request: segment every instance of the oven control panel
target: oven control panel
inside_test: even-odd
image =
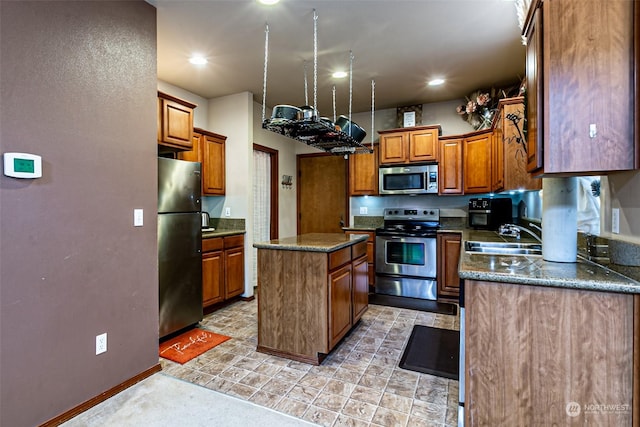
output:
[[[409,220],[432,221],[439,221],[439,209],[427,208],[384,208],[383,217],[386,220]]]

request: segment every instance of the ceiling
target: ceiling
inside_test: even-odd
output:
[[[314,80],[317,81],[317,107],[321,115],[331,116],[333,112],[333,88],[335,84],[336,114],[347,114],[349,107],[349,77],[337,81],[330,74],[338,69],[349,70],[351,50],[353,54],[352,91],[352,113],[371,111],[372,80],[375,81],[375,110],[464,98],[477,89],[503,86],[516,83],[524,76],[525,49],[522,45],[514,1],[504,0],[282,0],[274,6],[264,6],[253,0],[204,0],[197,1],[147,0],[157,8],[158,56],[158,78],[207,99],[247,91],[253,93],[256,102],[262,103],[264,75],[266,23],[269,30],[266,106],[287,104],[299,106],[314,103]],[[314,8],[317,15],[317,80],[314,79]],[[187,61],[194,52],[207,57],[207,65],[194,66]],[[436,76],[447,80],[442,86],[430,87],[425,83]],[[307,95],[305,99],[305,73],[307,82]]]

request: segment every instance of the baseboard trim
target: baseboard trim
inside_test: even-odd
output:
[[[161,366],[159,363],[122,383],[119,384],[95,397],[88,400],[87,401],[40,425],[40,427],[49,427],[58,426],[104,401],[110,398],[141,381],[162,370]]]

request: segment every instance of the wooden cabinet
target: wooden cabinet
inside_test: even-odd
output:
[[[638,84],[638,50],[636,42],[640,39],[640,1],[596,0],[589,2],[587,8],[582,0],[538,0],[533,2],[525,27],[528,42],[526,60],[529,170],[547,174],[599,174],[603,172],[638,168],[640,159],[638,152]]]
[[[457,137],[444,137],[440,139],[440,161],[438,167],[438,194],[443,195],[447,194],[454,195],[458,195],[463,194],[463,138]]]
[[[329,345],[332,349],[351,328],[352,304],[351,297],[352,267],[350,263],[334,271],[329,273],[328,281],[329,287],[329,310],[330,316],[329,321],[330,341]]]
[[[225,300],[241,294],[244,292],[244,235],[224,237],[224,256]]]
[[[542,185],[542,180],[527,172],[527,148],[523,127],[525,119],[524,97],[516,97],[500,100],[494,124],[494,143],[492,168],[493,178],[493,191],[528,190],[540,190]]]
[[[379,153],[379,145],[375,144],[373,154],[357,154],[349,156],[349,196],[378,195],[378,189],[379,175],[378,171],[379,163],[378,157]]]
[[[492,192],[492,147],[493,139],[491,130],[487,130],[471,134],[464,139],[463,148],[463,170],[464,194],[484,193]]]
[[[347,231],[344,233],[348,235],[361,234],[367,234],[369,237],[366,243],[366,257],[367,265],[368,283],[370,287],[373,287],[375,283],[375,232],[371,231]]]
[[[353,261],[352,274],[352,287],[353,317],[352,321],[354,325],[362,316],[368,307],[369,287],[370,287],[369,278],[370,277],[367,257],[361,257]]]
[[[205,308],[223,301],[225,299],[224,292],[224,269],[223,242],[223,238],[213,238],[211,239],[203,239],[202,246],[202,275],[203,297],[203,307]]]
[[[308,363],[319,364],[324,358],[352,328],[368,307],[368,274],[366,242],[362,241],[328,253],[302,250],[258,249],[258,351]]]
[[[196,105],[164,93],[158,91],[158,97],[157,102],[158,106],[157,137],[160,151],[183,151],[192,149],[193,123],[193,111]]]
[[[203,307],[207,309],[216,304],[242,294],[244,290],[244,235],[236,235],[203,239],[202,244],[203,298]]]
[[[438,141],[440,129],[438,125],[407,128],[394,129],[377,132],[380,134],[380,164],[398,164],[415,163],[434,162],[438,161],[438,152],[439,146]]]
[[[437,233],[437,252],[438,256],[437,265],[438,298],[449,299],[457,299],[459,296],[459,283],[458,266],[461,248],[461,233],[446,233]]]
[[[466,348],[465,391],[465,426],[525,426],[580,425],[625,426],[637,425],[637,400],[638,396],[637,367],[639,344],[637,338],[639,296],[588,290],[465,280],[465,344]]]
[[[195,128],[193,132],[193,150],[179,153],[178,158],[182,160],[202,162],[202,195],[225,195],[226,189],[226,185],[225,178],[226,174],[225,161],[225,151],[226,137],[200,128]]]

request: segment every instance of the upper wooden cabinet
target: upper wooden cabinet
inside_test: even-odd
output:
[[[225,178],[226,171],[225,164],[225,152],[226,136],[219,135],[196,127],[193,131],[193,150],[179,153],[178,158],[182,160],[191,161],[197,161],[202,163],[202,195],[224,195],[226,187]]]
[[[493,135],[491,130],[476,132],[465,138],[463,146],[463,172],[464,194],[484,193],[492,192],[492,155]]]
[[[378,170],[379,162],[378,158],[379,152],[379,145],[375,144],[373,154],[357,154],[349,156],[349,196],[378,195],[378,189],[379,175]]]
[[[434,162],[438,161],[438,138],[440,130],[440,125],[433,125],[408,128],[403,128],[379,131],[380,137],[380,164],[400,164],[413,163]]]
[[[527,190],[537,190],[541,189],[542,180],[527,172],[527,147],[523,129],[525,118],[524,97],[518,97],[500,100],[494,123],[494,137],[492,175],[492,191]]]
[[[158,91],[158,106],[157,137],[160,151],[171,151],[192,150],[193,121],[193,111],[197,105]]]
[[[526,60],[529,170],[547,174],[599,174],[609,171],[635,169],[639,166],[637,125],[638,121],[638,88],[633,82],[638,80],[638,49],[633,40],[640,40],[640,2],[621,0],[595,0],[587,3],[577,0],[535,0],[531,6],[525,27],[528,42]]]
[[[462,169],[463,161],[463,138],[457,137],[445,137],[440,139],[440,159],[438,167],[438,193],[442,195],[459,195],[463,194],[463,173]]]

